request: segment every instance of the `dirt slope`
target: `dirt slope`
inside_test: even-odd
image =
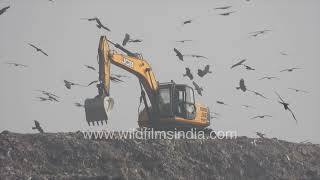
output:
[[[274,139],[256,139],[254,144],[254,139],[245,137],[229,140],[117,140],[86,140],[81,133],[61,133],[29,134],[19,134],[7,132],[1,132],[0,137],[0,179],[217,179],[221,180],[244,179],[254,180],[265,179],[320,179],[320,146],[311,144],[297,144]]]

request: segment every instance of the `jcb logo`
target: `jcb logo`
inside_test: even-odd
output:
[[[123,64],[128,67],[133,68],[133,62],[125,58],[124,58],[122,62],[122,64]]]

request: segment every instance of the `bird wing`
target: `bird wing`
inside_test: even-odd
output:
[[[124,81],[118,78],[111,76],[110,75],[110,80],[113,82],[124,82]]]
[[[98,25],[99,24],[101,27],[102,25],[102,24],[99,18],[94,18],[94,19]]]
[[[34,120],[35,125],[36,127],[41,125],[40,124],[37,120],[36,120]]]
[[[175,48],[174,49],[174,50],[176,54],[176,57],[177,55],[179,59],[183,61],[183,57],[182,53]]]
[[[85,65],[87,68],[94,70],[96,70],[93,66]]]
[[[48,56],[48,54],[41,49],[40,48],[40,52],[45,55]]]
[[[53,100],[57,102],[59,102],[59,100],[58,100],[54,97],[53,96],[49,96],[49,99]]]
[[[197,83],[193,81],[194,82],[192,82],[195,87],[195,89],[200,89],[198,90],[202,89],[200,87]]]
[[[267,78],[268,77],[263,77],[257,80],[262,80]]]
[[[239,86],[241,87],[245,87],[244,79],[240,79]]]
[[[10,8],[10,6],[9,6],[2,8],[0,11],[0,15],[4,13],[6,10]]]
[[[196,88],[199,86],[193,81],[192,83],[195,87]]]
[[[233,6],[225,6],[221,7],[213,8],[217,10],[218,9],[228,9]]]
[[[206,65],[204,69],[204,71],[209,72],[210,66],[208,65]]]
[[[230,67],[233,68],[240,65],[247,60],[245,59],[242,60],[235,64]]]
[[[89,18],[86,20],[91,21],[96,21],[97,23],[101,21],[96,17],[93,18]]]
[[[291,70],[295,70],[300,69],[302,68],[291,68]]]
[[[192,22],[192,20],[186,20],[188,21],[184,21],[183,24],[187,24]]]
[[[277,92],[275,92],[275,93],[284,104],[285,102]]]
[[[131,39],[133,40],[129,40],[129,42],[137,43],[138,42],[142,42],[142,40],[140,39]]]
[[[196,58],[200,58],[209,59],[207,57],[200,55],[189,55]]]
[[[89,86],[93,84],[98,82],[98,80],[96,80],[91,82],[86,86]]]
[[[97,23],[104,29],[108,31],[112,31],[111,30],[102,24],[99,19],[97,19]]]
[[[267,99],[269,99],[262,94],[257,92],[255,92],[257,95],[263,98]]]
[[[34,45],[30,43],[28,43],[28,45],[36,49],[40,49]]]
[[[27,65],[19,64],[17,65],[24,67],[29,67]]]
[[[255,119],[261,117],[259,116],[255,116],[250,119]]]
[[[127,33],[126,33],[122,43],[123,46],[125,46],[130,39],[130,35]]]
[[[280,72],[284,72],[290,70],[288,69],[283,69],[285,70],[281,70]]]
[[[288,107],[288,109],[292,115],[296,122],[297,124],[298,122],[292,110]]]
[[[250,90],[247,90],[251,92],[252,92],[257,95],[266,99],[269,99],[266,97],[262,94],[258,92]]]

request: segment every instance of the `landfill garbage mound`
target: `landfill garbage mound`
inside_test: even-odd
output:
[[[235,139],[224,139],[196,140],[178,139],[170,140],[166,139],[150,140],[117,139],[109,140],[86,140],[81,132],[69,133],[18,134],[5,131],[0,134],[0,179],[205,179],[234,180],[243,179],[247,180],[274,179],[320,179],[320,146],[309,143],[292,143],[276,139],[239,137]]]

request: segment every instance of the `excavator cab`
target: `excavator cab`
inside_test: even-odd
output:
[[[158,129],[168,129],[181,128],[185,129],[194,128],[204,128],[210,125],[210,114],[208,108],[200,104],[195,102],[194,93],[193,88],[187,85],[183,84],[176,84],[172,81],[168,83],[160,83],[158,89],[157,97],[158,107],[158,116],[156,124]],[[149,127],[149,119],[146,112],[145,108],[144,110],[140,112],[139,117],[138,123],[140,127]]]
[[[164,84],[160,84],[159,87],[159,94],[158,98],[159,102],[159,113],[160,117],[171,117],[175,116],[187,119],[194,119],[196,114],[196,109],[194,97],[194,92],[192,88],[186,85],[178,85],[174,83],[168,83]]]

